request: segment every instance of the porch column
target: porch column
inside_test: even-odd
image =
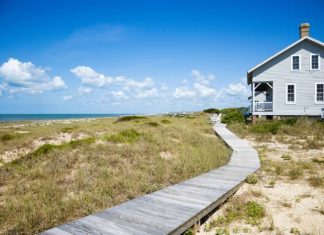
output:
[[[252,115],[254,111],[254,105],[255,101],[254,103],[255,89],[255,83],[252,82]]]

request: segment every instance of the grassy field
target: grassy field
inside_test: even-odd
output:
[[[70,123],[60,122],[54,122],[48,125],[31,123],[15,124],[1,123],[0,128],[0,157],[15,149],[24,149],[27,153],[1,163],[0,170],[0,234],[32,234],[112,206],[141,195],[155,191],[161,188],[184,180],[225,164],[229,160],[230,152],[225,146],[214,134],[206,114],[198,114],[190,117],[174,117],[164,116],[115,119],[111,118],[79,121]],[[63,134],[69,136],[68,141],[53,141]]]

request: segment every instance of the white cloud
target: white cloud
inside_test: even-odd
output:
[[[153,89],[146,90],[142,92],[139,93],[137,97],[140,98],[147,98],[157,96],[158,92],[156,88],[151,88]]]
[[[124,78],[124,80],[122,82],[123,88],[128,91],[129,90],[134,89],[138,91],[142,90],[143,89],[150,88],[154,86],[154,82],[151,77],[147,77],[142,81],[136,81],[132,79],[128,79]]]
[[[66,101],[70,100],[74,97],[70,95],[66,96],[63,96],[62,100],[65,101]]]
[[[195,91],[189,89],[185,87],[179,87],[178,89],[177,87],[173,93],[173,96],[178,99],[183,98],[192,98],[196,96],[196,95]]]
[[[191,74],[195,79],[195,81],[199,83],[204,85],[208,85],[209,83],[215,79],[215,75],[213,74],[211,74],[206,76],[199,72],[201,71],[198,70],[193,70],[192,69]]]
[[[217,93],[215,89],[211,88],[201,84],[197,83],[196,84],[195,82],[194,87],[197,91],[200,96],[203,97],[209,97],[217,95]]]
[[[160,83],[160,88],[162,91],[166,91],[170,89],[169,88],[166,84],[162,83]]]
[[[128,96],[122,91],[112,91],[111,93],[114,99],[119,100],[128,100]]]
[[[88,94],[92,92],[92,89],[88,87],[79,87],[78,90],[79,93],[82,94]]]
[[[78,66],[70,70],[73,74],[74,74],[80,79],[82,84],[95,87],[103,87],[111,84],[115,81],[114,80],[112,77],[103,75],[104,74],[97,73],[96,71],[89,67],[85,66]]]
[[[235,84],[229,84],[228,87],[224,88],[225,91],[228,95],[233,96],[242,96],[247,97],[249,96],[249,92],[247,87],[241,83],[237,83]]]
[[[45,91],[65,89],[66,87],[65,83],[61,77],[57,76],[51,79],[44,69],[40,67],[36,67],[33,63],[29,62],[22,62],[14,58],[10,58],[7,62],[3,63],[0,67],[0,75],[4,80],[3,88],[4,86],[9,93],[25,92],[28,93],[42,93]]]

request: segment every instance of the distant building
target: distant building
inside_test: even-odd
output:
[[[309,36],[310,25],[307,23],[300,25],[300,39],[248,71],[247,76],[247,83],[251,85],[252,95],[250,98],[252,102],[252,120],[255,121],[257,116],[266,116],[269,118],[279,118],[285,116],[319,116],[323,115],[324,109],[324,43]]]

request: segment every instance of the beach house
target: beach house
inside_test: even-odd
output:
[[[291,116],[310,116],[319,117],[324,115],[324,43],[309,36],[310,24],[305,23],[300,25],[299,30],[300,38],[289,46],[270,57],[247,72],[247,83],[251,86],[252,96],[248,98],[251,99],[252,121],[255,122],[258,117],[266,117],[270,119],[274,119]]]

